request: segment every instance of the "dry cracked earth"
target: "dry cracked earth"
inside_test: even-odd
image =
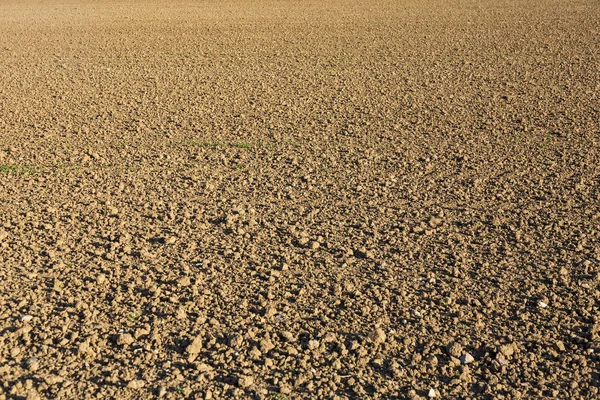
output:
[[[600,384],[600,5],[596,0],[320,1],[79,1],[3,0],[0,4],[0,399],[323,399],[442,399],[598,398]]]

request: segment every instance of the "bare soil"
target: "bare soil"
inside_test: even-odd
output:
[[[0,399],[194,399],[227,398],[290,399],[420,398],[597,398],[600,393],[600,5],[597,0],[320,1],[147,1],[3,0],[0,4]]]

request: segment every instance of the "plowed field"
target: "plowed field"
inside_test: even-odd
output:
[[[592,398],[600,397],[600,4],[597,0],[555,1],[548,0],[200,1],[149,1],[1,0],[0,5],[0,399],[192,399],[255,398],[259,399]]]

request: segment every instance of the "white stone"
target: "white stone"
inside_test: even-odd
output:
[[[467,353],[463,354],[460,359],[461,363],[466,364],[472,363],[474,360],[473,356],[471,354]]]

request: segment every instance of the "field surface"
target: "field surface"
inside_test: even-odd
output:
[[[549,0],[189,1],[149,1],[1,0],[0,5],[0,399],[255,399],[598,398],[600,382],[600,5],[597,0],[553,1]]]

